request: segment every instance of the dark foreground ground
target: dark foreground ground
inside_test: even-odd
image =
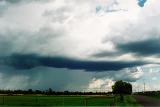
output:
[[[135,95],[134,97],[137,101],[138,102],[143,106],[146,107],[153,106],[151,107],[155,106],[160,107],[160,99],[156,98],[154,98],[146,96]]]

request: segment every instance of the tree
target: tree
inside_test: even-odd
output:
[[[46,93],[48,94],[46,95],[52,95],[53,94],[53,90],[50,88],[49,88]]]
[[[125,82],[121,80],[120,81],[116,81],[114,85],[112,86],[112,90],[113,94],[120,94],[120,97],[122,101],[123,99],[123,94],[131,94],[132,92],[132,85],[129,83]]]
[[[28,89],[28,94],[33,94],[33,90],[32,89]]]
[[[121,80],[120,81],[116,81],[114,85],[112,87],[112,92],[115,94],[131,94],[132,92],[132,85],[129,83],[125,82]]]

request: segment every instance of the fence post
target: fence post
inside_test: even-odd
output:
[[[63,105],[61,106],[64,106],[64,95],[63,98],[63,102],[62,100]]]
[[[87,98],[85,98],[85,107],[87,107]]]
[[[38,96],[36,94],[36,105],[38,105]]]
[[[116,95],[114,95],[114,106],[116,106],[117,100]]]
[[[4,105],[4,94],[3,97],[3,104],[1,105]]]

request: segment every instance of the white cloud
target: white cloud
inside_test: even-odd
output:
[[[12,44],[13,52],[40,53],[46,55],[50,55],[52,56],[57,55],[61,55],[64,53],[63,55],[75,57],[86,58],[90,55],[100,50],[107,50],[109,51],[113,49],[113,45],[108,44],[108,42],[105,44],[101,43],[107,34],[107,41],[111,42],[115,34],[110,34],[110,30],[118,33],[122,31],[116,31],[116,28],[110,26],[115,26],[119,25],[119,28],[124,28],[129,25],[124,24],[123,22],[127,23],[133,20],[138,17],[141,11],[137,5],[137,1],[127,1],[123,0],[117,1],[119,6],[129,11],[125,12],[117,12],[109,14],[104,12],[100,17],[95,11],[95,7],[97,4],[109,6],[113,4],[112,2],[107,0],[101,1],[75,1],[69,0],[66,2],[63,0],[58,1],[52,1],[43,3],[35,1],[31,2],[12,5],[7,8],[9,9],[4,10],[4,15],[0,18],[1,28],[0,26],[1,35],[5,35],[6,42]],[[43,31],[47,27],[47,34],[44,34]],[[18,38],[13,43],[12,38]],[[36,43],[40,41],[46,41],[43,43]],[[80,3],[80,5],[77,4]]]
[[[114,81],[110,79],[104,78],[99,79],[93,78],[90,82],[88,87],[88,91],[92,91],[97,92],[95,91],[100,92],[107,92],[112,91],[112,86],[114,85]]]

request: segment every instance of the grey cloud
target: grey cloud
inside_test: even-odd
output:
[[[73,91],[84,91],[88,90],[89,83],[95,78],[96,79],[109,79],[114,81],[119,79],[124,80],[129,82],[133,82],[139,79],[141,76],[141,72],[136,69],[137,68],[127,69],[129,70],[124,69],[119,71],[105,72],[96,72],[98,73],[92,72],[86,72],[82,70],[72,70],[60,68],[43,67],[43,66],[33,68],[33,69],[18,70],[8,66],[4,66],[0,65],[0,70],[1,68],[0,75],[0,89],[28,89],[30,88],[35,89],[39,89],[44,90],[50,88],[54,89],[56,91],[62,91],[66,90]],[[135,75],[137,75],[134,73],[136,73],[140,74],[137,78]]]
[[[0,56],[7,55],[9,55],[13,53],[24,53],[22,54],[28,53],[32,53],[51,54],[57,54],[62,53],[64,52],[60,52],[64,47],[63,45],[64,41],[62,37],[63,36],[64,38],[67,34],[65,32],[65,27],[62,25],[53,24],[50,20],[46,19],[51,17],[49,16],[44,17],[43,14],[44,13],[46,9],[40,9],[40,12],[36,7],[32,9],[33,5],[29,6],[31,5],[24,4],[18,8],[19,4],[15,5],[17,6],[10,7],[4,13],[0,19],[1,26],[0,29]],[[27,15],[25,11],[29,11]],[[35,11],[39,11],[35,14],[32,12],[37,12]],[[57,18],[57,20],[62,18]],[[28,0],[24,0],[24,2],[26,1]],[[19,1],[15,1],[13,2],[17,2]],[[40,5],[43,6],[43,4]],[[60,13],[55,13],[58,14]],[[60,38],[62,39],[57,39]],[[56,45],[58,44],[59,46]]]
[[[92,57],[100,58],[103,57],[113,57],[122,55],[128,53],[132,53],[133,55],[140,56],[159,56],[160,54],[160,42],[159,38],[151,38],[143,40],[142,40],[131,42],[123,43],[119,42],[121,43],[115,43],[116,47],[116,51],[114,52],[110,52],[104,51],[93,54]]]
[[[109,2],[108,3],[105,7],[101,6],[97,6],[96,9],[97,14],[98,12],[103,10],[104,11],[108,13],[113,12],[126,11],[128,10],[124,9],[123,9],[119,7],[119,2],[116,0],[112,0]]]
[[[16,3],[24,0],[2,0],[10,3]]]
[[[69,14],[70,11],[71,13],[71,9],[72,10],[70,6],[64,6],[66,7],[57,8],[59,9],[50,10],[46,10],[43,14],[44,17],[51,18],[52,22],[58,22],[62,23],[70,17]]]
[[[99,79],[104,78],[108,78],[114,80],[112,81],[123,80],[129,82],[135,82],[140,79],[142,78],[140,77],[142,77],[144,72],[143,71],[140,67],[139,69],[136,67],[132,67],[130,68],[126,68],[118,71],[106,72],[97,72],[94,77]]]
[[[102,41],[104,44],[109,41],[108,40],[112,41],[115,46],[116,50],[115,52],[111,52],[105,51],[98,52],[92,55],[92,56],[97,58],[110,57],[120,56],[126,54],[130,53],[131,54],[135,57],[144,57],[148,56],[152,57],[159,56],[160,51],[160,38],[159,34],[160,34],[159,30],[160,26],[156,23],[159,23],[159,15],[155,15],[157,16],[147,17],[145,17],[138,21],[140,22],[136,23],[129,23],[131,22],[124,23],[123,27],[116,26],[112,26],[113,31],[110,32],[110,35],[112,35],[112,37],[108,38],[108,36]]]
[[[45,3],[51,0],[0,0],[0,17],[4,16],[2,15],[6,13],[4,12],[9,8],[13,6],[16,6],[17,7],[27,3],[27,4],[32,2]],[[52,0],[52,1],[53,1],[54,0]]]
[[[31,53],[45,53],[41,50],[46,50],[46,53],[51,49],[48,48],[52,48],[53,51],[57,49],[57,46],[55,45],[51,47],[49,47],[49,44],[56,44],[57,42],[56,43],[57,38],[61,37],[65,31],[63,31],[63,29],[54,28],[49,26],[45,26],[41,28],[36,32],[32,33],[32,32],[14,30],[7,30],[7,31],[3,33],[1,31],[0,36],[0,56],[5,56],[10,55],[14,53],[24,53],[22,54]]]
[[[133,67],[134,68],[129,68],[119,71],[118,75],[116,72],[114,75],[114,80],[123,80],[129,82],[135,82],[140,79],[143,75],[144,72],[140,69]]]
[[[118,56],[124,53],[120,52],[116,52],[118,51],[114,52],[102,51],[100,52],[98,52],[90,56],[93,57],[99,58],[108,57],[113,57]]]
[[[145,62],[134,62],[114,61],[91,61],[79,60],[70,58],[58,57],[48,57],[40,56],[32,54],[28,55],[16,54],[14,55],[3,57],[0,58],[0,64],[7,65],[11,66],[18,69],[31,69],[35,67],[42,66],[58,68],[65,68],[78,70],[95,71],[97,72],[100,71],[119,70],[125,68],[137,66],[148,64]]]
[[[11,67],[7,66],[2,66],[1,64],[0,69],[1,69],[0,74],[0,89],[30,89],[28,88],[36,89],[47,90],[45,89],[51,88],[55,90],[56,91],[63,91],[67,90],[74,91],[85,91],[88,86],[89,81],[91,80],[93,76],[92,73],[88,72],[80,71],[75,71],[64,69],[53,68],[45,67],[38,67],[28,70],[17,70]],[[83,76],[83,80],[82,78]]]
[[[117,49],[118,49],[123,52],[126,53],[133,53],[137,55],[144,56],[160,55],[160,42],[159,38],[155,39],[157,38],[153,39],[149,39],[141,41],[138,41],[126,43],[122,44],[122,43],[117,45]]]

